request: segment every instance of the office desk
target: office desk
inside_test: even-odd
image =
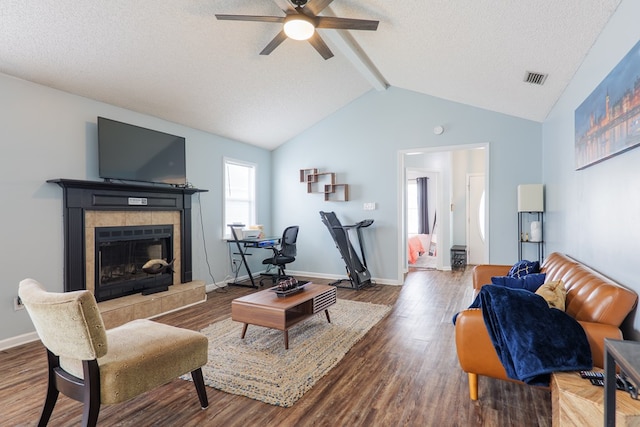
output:
[[[256,284],[247,261],[246,256],[249,255],[248,250],[252,248],[259,248],[268,249],[279,244],[281,238],[276,236],[276,237],[253,238],[241,239],[228,239],[226,243],[235,244],[238,251],[233,254],[240,255],[241,259],[241,264],[243,264],[251,282],[251,285],[240,283],[237,282],[237,277],[240,267],[240,265],[236,271],[234,281],[228,285],[256,288],[259,288]]]

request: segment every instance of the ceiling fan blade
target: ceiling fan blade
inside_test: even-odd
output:
[[[334,56],[334,55],[326,44],[316,31],[313,35],[308,41],[318,52],[322,57],[326,60]]]
[[[316,16],[323,10],[331,4],[333,0],[311,0],[304,6],[303,11],[306,14],[312,16]]]
[[[287,37],[283,30],[278,33],[260,53],[260,55],[268,55],[286,39],[287,39]]]
[[[333,17],[322,17],[317,17],[317,23],[316,28],[342,29],[361,30],[367,30],[376,31],[380,21],[356,19]]]
[[[242,15],[235,15],[215,14],[216,18],[219,20],[247,21],[271,22],[280,23],[284,22],[284,17],[266,16]]]

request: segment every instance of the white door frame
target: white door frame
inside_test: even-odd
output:
[[[407,241],[406,206],[406,156],[413,153],[424,154],[485,148],[485,218],[486,226],[485,231],[486,235],[485,244],[487,263],[490,258],[489,247],[490,234],[489,225],[489,210],[490,193],[489,189],[490,175],[490,143],[483,143],[436,147],[426,147],[411,149],[398,150],[397,159],[397,192],[398,196],[397,211],[397,221],[399,234],[397,252],[397,259],[398,283],[403,283],[404,277],[408,270],[407,255]],[[444,203],[441,179],[439,179],[438,197],[436,204],[437,212],[441,212],[441,218],[445,213],[442,208],[450,203]],[[442,254],[443,249],[441,246],[444,239],[438,238],[437,247],[438,254]],[[445,232],[444,227],[440,226],[441,233],[439,233],[439,237]],[[450,209],[446,209],[447,215]]]

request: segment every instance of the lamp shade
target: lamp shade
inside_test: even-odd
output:
[[[543,184],[524,184],[518,186],[518,212],[544,212]]]

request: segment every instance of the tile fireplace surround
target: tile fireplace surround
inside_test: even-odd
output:
[[[106,327],[111,328],[138,318],[147,318],[206,301],[205,282],[200,280],[192,280],[191,223],[191,195],[205,190],[164,186],[157,186],[57,179],[46,181],[63,187],[63,196],[65,251],[65,291],[85,289],[95,292],[95,227],[158,225],[173,225],[173,252],[174,264],[173,285],[166,291],[148,295],[134,294],[98,303]]]

